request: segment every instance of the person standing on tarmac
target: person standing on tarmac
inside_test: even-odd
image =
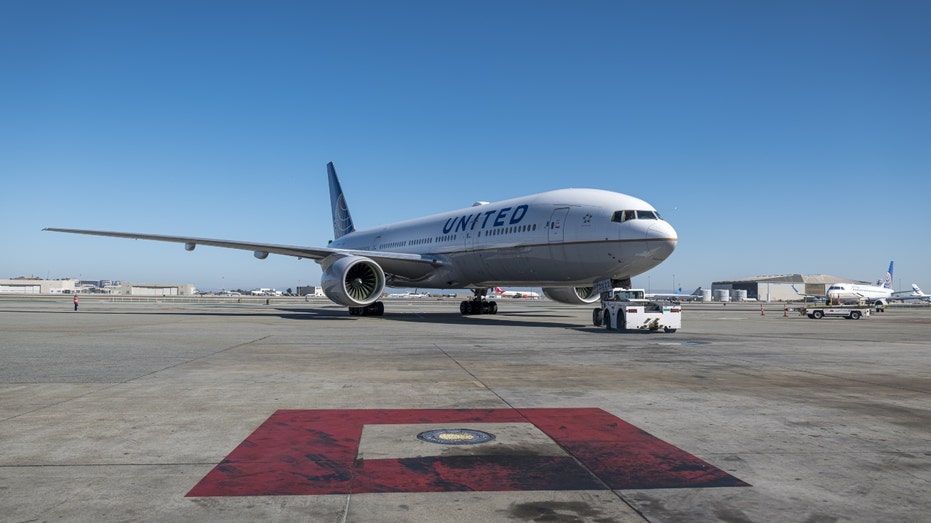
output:
[[[77,295],[78,294],[75,294],[73,299],[74,307],[74,311],[78,311],[79,299]]]

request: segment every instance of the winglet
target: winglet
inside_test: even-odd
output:
[[[342,190],[333,163],[329,162],[327,165],[333,222],[334,232],[334,240],[344,235],[355,231],[352,219]]]

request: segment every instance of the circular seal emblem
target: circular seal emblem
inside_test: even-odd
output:
[[[469,445],[483,443],[496,439],[492,434],[479,430],[458,428],[454,429],[445,429],[436,429],[423,432],[417,435],[417,438],[426,442],[447,445]]]

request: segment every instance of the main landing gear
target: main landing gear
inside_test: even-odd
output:
[[[487,294],[487,289],[472,289],[474,296],[471,300],[465,300],[460,303],[460,311],[462,315],[485,314],[497,314],[497,305],[495,301],[487,301],[485,298]]]
[[[384,305],[380,300],[363,307],[349,307],[349,314],[357,316],[382,316],[384,313]]]

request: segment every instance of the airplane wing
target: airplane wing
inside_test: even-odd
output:
[[[269,254],[277,254],[311,259],[320,262],[329,257],[364,256],[377,262],[386,273],[395,274],[416,280],[446,263],[439,257],[415,254],[374,251],[337,249],[259,243],[216,239],[123,232],[57,228],[45,228],[44,231],[158,241],[178,243],[184,244],[186,250],[192,250],[198,245],[253,251],[257,258],[263,259]]]
[[[911,291],[902,291],[894,292],[889,298],[890,301],[920,301],[931,302],[931,295],[926,294],[913,282]]]

